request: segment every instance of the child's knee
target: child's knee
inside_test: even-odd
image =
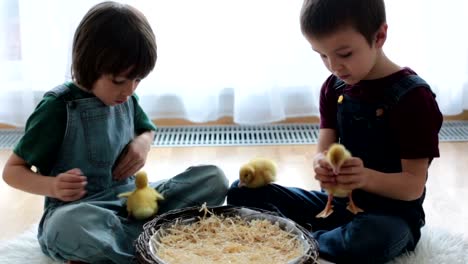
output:
[[[228,190],[228,186],[229,182],[224,173],[219,167],[211,165],[207,165],[209,166],[204,166],[206,171],[204,174],[202,181],[203,188],[209,197],[211,197],[207,203],[213,205],[218,205],[223,203],[225,199]]]
[[[200,188],[206,192],[210,193],[213,196],[221,196],[224,198],[227,192],[229,182],[223,171],[219,167],[212,165],[201,165],[203,166],[192,167],[193,171],[193,175],[191,175],[191,179],[196,179],[197,184],[194,182],[195,185],[200,184]]]
[[[50,216],[46,220],[43,227],[43,232],[39,240],[42,247],[48,251],[49,255],[61,256],[61,258],[66,259],[66,255],[78,249],[78,243],[75,242],[78,235],[80,226],[77,222],[81,219],[77,213],[79,205],[70,205],[59,208]]]
[[[69,259],[77,256],[84,257],[96,256],[102,253],[105,248],[93,247],[89,247],[88,244],[93,244],[97,239],[97,229],[102,234],[111,229],[117,231],[121,231],[121,227],[120,222],[115,215],[105,210],[101,210],[97,207],[86,203],[80,203],[59,208],[48,218],[44,224],[43,231],[40,240],[43,250],[47,251],[50,256],[58,256],[62,259]],[[101,245],[106,245],[105,240]],[[99,239],[105,239],[104,237]]]
[[[389,226],[385,226],[380,223],[370,221],[359,225],[353,226],[347,229],[343,235],[344,248],[346,252],[345,255],[349,256],[357,263],[384,263],[401,254],[407,244],[409,233],[399,232]]]
[[[206,202],[210,206],[220,205],[224,202],[228,188],[228,180],[221,169],[212,165],[205,165],[201,166],[190,167],[185,172],[174,177],[157,187],[157,189],[165,198],[160,205],[160,213],[177,208],[189,206],[200,205]]]
[[[77,221],[81,221],[78,219],[81,219],[78,214],[79,208],[82,206],[78,205],[71,205],[56,209],[56,211],[49,217],[45,223],[44,230],[47,234],[47,239],[56,243],[57,238],[69,237],[71,238],[75,230],[74,229],[77,225]]]
[[[208,169],[212,171],[209,175],[208,173],[209,177],[207,180],[208,180],[210,184],[213,184],[213,186],[225,195],[227,192],[229,185],[228,179],[227,178],[224,173],[220,168],[216,166],[210,165]]]
[[[60,207],[47,219],[44,225],[44,237],[48,242],[57,244],[66,245],[70,243],[70,245],[77,245],[76,240],[80,240],[82,234],[86,235],[87,231],[97,228],[104,228],[103,224],[110,227],[115,224],[119,224],[119,221],[111,213],[107,214],[105,210],[101,210],[95,206],[85,203],[81,203],[77,204]],[[75,241],[71,244],[70,241]]]

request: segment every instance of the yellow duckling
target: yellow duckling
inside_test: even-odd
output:
[[[239,187],[244,186],[250,188],[256,188],[264,186],[276,180],[276,176],[277,166],[272,160],[264,158],[254,158],[247,163],[241,166],[239,173]]]
[[[148,185],[148,181],[147,172],[141,171],[136,174],[136,178],[135,183],[136,187],[135,191],[122,193],[117,196],[120,198],[127,198],[127,203],[126,205],[129,216],[133,216],[136,220],[143,220],[155,215],[158,210],[158,200],[162,200],[165,198],[153,188]]]
[[[336,187],[326,188],[325,190],[328,194],[328,200],[324,210],[315,217],[320,218],[325,218],[329,216],[333,211],[333,207],[332,203],[333,197],[338,197],[342,198],[347,197],[349,198],[349,202],[347,208],[350,211],[354,214],[364,211],[355,205],[352,199],[352,190],[343,189]],[[351,153],[342,145],[337,143],[333,143],[330,147],[326,155],[327,160],[331,166],[335,175],[338,174],[341,167],[346,160],[352,157]]]

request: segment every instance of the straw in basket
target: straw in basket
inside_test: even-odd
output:
[[[233,206],[219,206],[215,207],[206,207],[210,212],[218,216],[231,217],[239,216],[245,220],[262,219],[266,219],[273,223],[278,223],[281,229],[293,233],[301,242],[304,250],[302,255],[295,259],[288,262],[288,264],[311,263],[318,263],[318,243],[306,229],[289,219],[277,215],[271,212],[259,209]],[[174,210],[158,216],[144,225],[143,231],[135,242],[136,256],[136,262],[144,264],[169,264],[157,256],[157,248],[151,242],[154,236],[158,236],[160,230],[164,230],[178,221],[179,222],[192,222],[204,217],[205,212],[201,211],[199,206]]]

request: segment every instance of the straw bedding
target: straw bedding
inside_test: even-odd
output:
[[[169,212],[159,216],[145,224],[143,232],[136,241],[136,255],[139,263],[160,264],[190,263],[194,264],[199,263],[259,263],[318,263],[318,247],[317,243],[307,230],[290,220],[266,211],[230,206],[220,206],[218,207],[192,207]]]

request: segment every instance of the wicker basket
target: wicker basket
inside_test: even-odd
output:
[[[208,210],[216,215],[223,215],[227,217],[232,216],[239,216],[247,220],[256,219],[266,219],[272,222],[278,222],[281,228],[295,233],[304,246],[304,254],[296,259],[288,262],[288,264],[311,263],[318,263],[318,243],[307,230],[291,220],[274,214],[274,213],[258,209],[251,209],[243,207],[227,206],[219,206],[217,207],[208,207]],[[200,207],[190,207],[185,209],[174,210],[158,216],[144,225],[143,231],[135,242],[136,256],[137,263],[152,264],[168,264],[155,255],[157,249],[152,245],[151,240],[153,235],[157,235],[159,229],[164,229],[178,221],[195,221],[199,217],[203,217],[204,211],[200,212]]]

